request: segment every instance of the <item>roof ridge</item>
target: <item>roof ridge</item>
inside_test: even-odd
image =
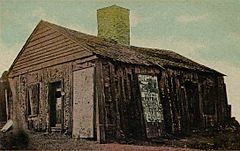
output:
[[[88,51],[92,53],[100,56],[110,58],[122,62],[133,64],[145,65],[147,66],[151,65],[158,66],[162,68],[173,65],[171,66],[175,67],[201,71],[205,72],[214,73],[225,75],[206,66],[196,62],[180,54],[179,54],[172,50],[155,48],[150,48],[142,47],[131,45],[127,45],[119,44],[110,40],[105,39],[94,35],[83,33],[79,31],[75,30],[43,20],[41,20],[35,29],[42,24],[60,33],[81,47]],[[12,67],[21,53],[20,51],[18,56],[11,67]],[[27,41],[24,46],[27,44],[31,36],[34,32],[33,32]],[[25,49],[23,47],[21,51]]]
[[[62,26],[52,23],[51,23],[47,21],[43,21],[51,25],[55,26],[59,28],[62,28],[68,32],[77,32],[75,33],[80,34],[83,36],[90,36],[84,39],[88,41],[86,42],[93,42],[98,45],[103,44],[103,43],[110,47],[116,47],[122,50],[134,51],[134,50],[139,52],[139,49],[144,49],[144,51],[146,51],[157,54],[157,57],[160,58],[164,55],[168,57],[169,57],[169,61],[177,60],[181,60],[184,62],[182,63],[187,63],[189,65],[194,66],[193,63],[196,66],[199,66],[208,70],[216,72],[221,74],[223,75],[225,75],[221,73],[204,65],[203,65],[192,60],[172,50],[156,48],[150,48],[142,47],[131,45],[125,45],[117,43],[111,41],[94,35],[83,33],[79,31],[75,30]],[[150,60],[145,58],[145,62],[146,61],[150,63],[154,63]],[[88,48],[96,53],[96,51],[92,50],[95,48],[88,46]],[[74,33],[70,33],[68,34],[72,36],[70,37],[78,37],[75,35],[71,35]],[[141,55],[145,55],[141,52],[140,51]],[[176,55],[176,57],[172,56],[170,55]],[[87,39],[90,37],[91,37],[91,39]],[[98,50],[98,54],[100,54],[99,52]],[[76,42],[78,41],[77,39]],[[160,52],[162,51],[163,53]],[[182,58],[177,58],[180,57]],[[166,57],[165,59],[167,60]],[[81,38],[83,38],[82,36]],[[110,49],[109,47],[108,49]],[[97,40],[99,41],[96,41]]]

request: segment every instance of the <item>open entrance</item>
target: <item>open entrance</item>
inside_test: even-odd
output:
[[[191,128],[195,129],[199,127],[200,115],[199,100],[198,85],[192,82],[186,82],[185,85],[187,99],[189,115],[190,117],[190,124]]]
[[[61,84],[60,80],[59,82],[54,82],[49,84],[49,97],[50,115],[50,126],[52,131],[60,131],[62,130],[63,118],[63,101],[61,93],[62,91]]]

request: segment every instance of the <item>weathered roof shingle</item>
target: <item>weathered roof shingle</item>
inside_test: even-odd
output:
[[[183,68],[187,69],[200,71],[205,72],[215,73],[223,75],[223,74],[217,71],[205,66],[195,62],[175,52],[170,50],[157,49],[137,47],[135,46],[130,46],[118,44],[116,42],[107,40],[99,37],[90,35],[73,30],[54,24],[44,21],[43,22],[47,25],[52,27],[60,31],[64,34],[70,37],[80,44],[88,49],[94,53],[98,55],[122,62],[134,64],[141,64],[149,66],[150,65],[154,65],[158,66],[162,68],[171,67]]]
[[[40,21],[36,28],[42,26],[46,26],[51,29],[59,33],[65,37],[76,43],[76,45],[89,52],[105,58],[109,58],[115,61],[117,61],[132,64],[142,65],[149,66],[157,66],[163,69],[168,68],[178,68],[204,72],[209,73],[213,73],[223,75],[225,75],[217,71],[195,62],[173,51],[169,50],[156,49],[139,47],[119,44],[114,41],[109,40],[101,38],[96,36],[90,35],[73,30],[51,23],[44,21]],[[19,54],[10,68],[9,72],[16,72],[15,74],[19,74],[18,72],[12,70],[16,68],[21,68],[20,63],[17,63],[22,59],[18,60],[25,48],[25,45],[27,45],[29,40],[28,40]],[[27,66],[22,68],[27,71]],[[38,60],[42,60],[39,57]],[[73,59],[77,57],[73,57]],[[67,61],[71,61],[71,57],[70,60]]]

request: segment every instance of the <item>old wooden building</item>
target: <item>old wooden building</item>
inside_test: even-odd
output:
[[[127,138],[144,139],[157,138],[167,133],[174,134],[187,134],[196,129],[203,129],[227,121],[230,117],[230,107],[227,101],[226,89],[224,81],[224,74],[197,63],[172,51],[137,47],[129,45],[130,33],[129,10],[116,5],[98,10],[98,37],[86,34],[41,20],[30,36],[12,65],[8,74],[13,97],[13,103],[14,117],[21,120],[25,128],[41,131],[59,131],[71,135],[75,138],[93,138],[103,142],[112,139],[123,139]]]

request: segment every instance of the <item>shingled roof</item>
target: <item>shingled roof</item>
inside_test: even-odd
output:
[[[116,42],[107,40],[96,36],[90,35],[73,30],[54,24],[45,21],[41,21],[45,24],[58,30],[71,38],[94,53],[103,57],[111,58],[111,59],[122,62],[133,64],[140,64],[149,66],[152,65],[158,66],[162,68],[174,67],[177,68],[182,68],[199,71],[220,74],[225,75],[215,70],[195,62],[173,51],[169,50],[157,49],[147,48],[117,44]]]
[[[149,66],[157,66],[163,69],[168,68],[178,68],[204,72],[217,74],[224,75],[224,74],[200,64],[193,61],[173,51],[169,50],[156,49],[139,47],[119,44],[114,41],[109,40],[105,39],[95,36],[83,33],[73,30],[45,21],[40,21],[38,25],[44,25],[49,27],[57,31],[76,42],[78,45],[96,55],[102,57],[112,59],[112,60],[126,63],[133,64]],[[11,70],[18,59],[20,52],[10,69]]]

